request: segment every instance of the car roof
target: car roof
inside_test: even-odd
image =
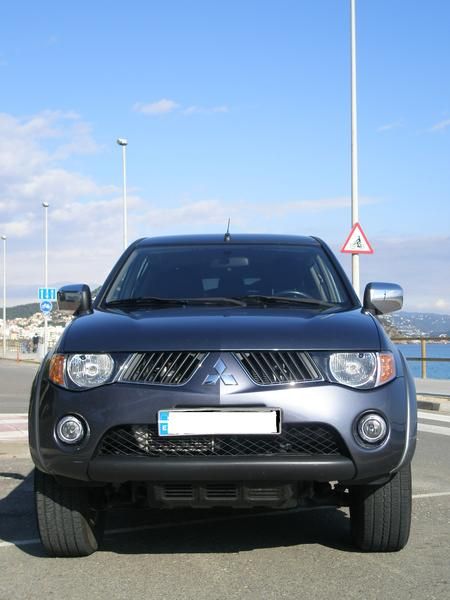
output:
[[[187,235],[163,236],[141,239],[135,244],[139,247],[158,245],[186,245],[231,244],[271,244],[276,245],[280,244],[317,246],[321,244],[314,237],[306,236],[268,234],[230,234],[230,239],[226,242],[224,233],[220,234],[201,234]]]

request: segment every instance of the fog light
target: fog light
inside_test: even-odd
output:
[[[80,442],[84,438],[85,434],[85,428],[82,421],[78,418],[74,416],[66,416],[61,419],[58,423],[56,430],[57,435],[59,439],[63,442],[67,444],[75,444]]]
[[[387,424],[383,417],[374,413],[366,414],[361,417],[358,422],[357,429],[359,435],[362,440],[367,443],[374,444],[383,440],[386,435],[387,429]]]

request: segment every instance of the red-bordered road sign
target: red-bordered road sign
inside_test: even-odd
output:
[[[374,251],[369,242],[360,224],[356,222],[349,235],[341,249],[341,253],[362,254],[372,254]]]

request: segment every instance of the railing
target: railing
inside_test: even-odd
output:
[[[422,336],[420,337],[397,337],[391,338],[394,343],[406,343],[404,342],[412,343],[418,341],[420,342],[421,353],[420,357],[406,357],[405,355],[406,360],[413,362],[421,362],[421,377],[426,380],[427,376],[427,363],[437,362],[438,363],[450,363],[450,358],[442,357],[427,357],[427,343],[450,343],[450,337],[428,337]]]
[[[3,357],[3,341],[0,335],[0,358],[14,359],[18,361],[24,360],[27,361],[40,361],[43,357],[43,348],[42,339],[40,338],[38,343],[33,343],[33,339],[6,339],[6,355]],[[56,340],[52,340],[49,344],[49,349],[54,346]]]

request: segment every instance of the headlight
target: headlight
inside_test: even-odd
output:
[[[334,353],[330,355],[328,365],[330,376],[335,382],[355,388],[365,389],[377,387],[392,380],[396,374],[394,356],[389,352],[348,352],[346,353]]]
[[[98,386],[103,384],[108,381],[111,376],[114,369],[114,362],[112,358],[109,354],[76,354],[68,357],[67,362],[67,373],[71,381],[78,387],[87,388]]]

